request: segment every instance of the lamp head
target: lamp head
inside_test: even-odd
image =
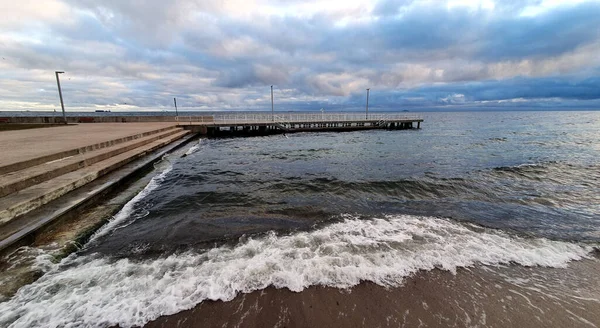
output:
[[[59,74],[63,74],[65,72],[63,71],[55,71],[55,73]]]

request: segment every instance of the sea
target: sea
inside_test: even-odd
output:
[[[421,129],[301,133],[241,138],[195,139],[181,155],[167,156],[148,184],[77,252],[57,262],[40,255],[39,263],[45,274],[0,304],[0,327],[373,327],[462,326],[493,327],[600,327],[600,111],[424,112]]]

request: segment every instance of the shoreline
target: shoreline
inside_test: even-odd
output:
[[[515,265],[492,267],[480,266],[459,269],[456,274],[443,270],[422,271],[405,279],[403,286],[387,288],[365,281],[347,290],[320,286],[312,286],[298,293],[285,289],[268,288],[246,294],[239,294],[231,301],[205,301],[188,310],[159,318],[146,324],[146,328],[169,327],[248,327],[407,327],[427,326],[431,327],[464,326],[589,327],[600,325],[600,277],[596,274],[600,268],[600,261],[595,253],[593,258],[572,262],[565,268],[526,267]]]
[[[165,162],[161,159],[150,167],[142,168],[131,176],[124,179],[119,190],[113,190],[108,192],[104,199],[94,201],[81,209],[77,209],[65,217],[44,227],[30,237],[30,242],[23,246],[14,247],[2,250],[0,254],[0,302],[10,299],[20,287],[33,283],[45,274],[36,265],[36,258],[41,255],[50,256],[53,262],[57,263],[71,254],[80,250],[93,234],[107,224],[129,202],[162,170]],[[169,156],[181,157],[193,144],[184,145],[168,152]]]

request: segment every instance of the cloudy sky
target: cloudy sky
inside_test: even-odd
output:
[[[573,108],[600,109],[600,0],[368,0],[323,1],[319,0],[214,0],[0,0],[0,56],[0,110],[60,110],[54,70],[67,71],[61,78],[66,108],[81,110],[171,110],[173,96],[184,110],[270,110],[270,86],[274,84],[275,110],[363,110],[367,88],[371,88],[370,107],[376,110],[451,108]]]

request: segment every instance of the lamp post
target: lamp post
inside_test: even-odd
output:
[[[273,95],[273,85],[271,85],[271,96],[272,112],[272,120],[274,123],[274,110]]]
[[[56,78],[58,89],[61,105],[63,117],[64,124],[67,124],[66,116],[65,111],[62,94],[59,78],[59,74],[63,74],[65,72],[63,71],[55,71]]]
[[[370,88],[368,88],[366,89],[367,93],[366,106],[366,119],[368,119],[368,110],[369,94]]]
[[[176,117],[178,117],[178,111],[177,106],[176,99],[174,96],[174,102],[176,113]]]

